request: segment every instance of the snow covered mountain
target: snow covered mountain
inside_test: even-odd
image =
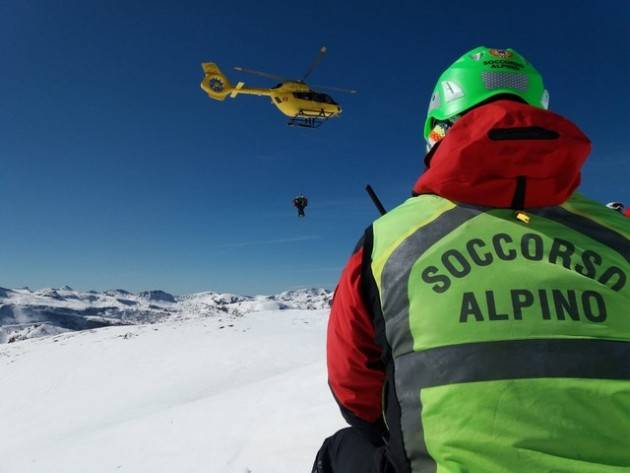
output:
[[[79,292],[67,286],[56,289],[49,288],[33,291],[29,288],[15,289],[0,288],[0,343],[7,343],[70,331],[83,330],[109,326],[153,323],[166,321],[217,316],[239,317],[243,314],[265,310],[319,310],[328,308],[332,295],[330,291],[323,289],[304,289],[288,291],[269,296],[243,296],[231,294],[208,292],[177,296],[158,290],[135,293],[120,289],[101,292],[93,291]]]

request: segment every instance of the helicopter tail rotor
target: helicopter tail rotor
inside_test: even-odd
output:
[[[220,70],[216,64],[212,63],[202,63],[201,65],[204,72],[204,77],[200,85],[201,88],[207,93],[210,98],[217,100],[222,101],[233,92],[234,88],[228,79]]]

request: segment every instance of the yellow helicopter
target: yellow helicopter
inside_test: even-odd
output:
[[[290,118],[288,125],[312,128],[316,128],[329,119],[340,115],[342,111],[341,107],[330,95],[316,91],[304,82],[320,63],[326,51],[325,45],[320,50],[318,55],[300,80],[287,80],[275,75],[241,67],[233,67],[238,71],[257,75],[279,81],[277,85],[271,88],[263,88],[245,87],[244,82],[237,82],[235,87],[222,72],[215,63],[201,63],[204,73],[204,77],[200,85],[210,98],[222,101],[229,95],[232,99],[241,94],[264,96],[269,96],[273,104],[284,114]],[[319,89],[325,89],[354,94],[355,90],[344,89],[332,87],[319,87]]]

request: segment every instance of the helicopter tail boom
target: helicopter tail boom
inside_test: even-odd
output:
[[[250,95],[265,96],[271,96],[273,92],[269,89],[249,87],[244,87],[245,83],[239,81],[236,86],[232,89],[230,93],[230,97],[233,98],[240,94]]]
[[[215,63],[202,63],[201,65],[204,72],[204,77],[200,85],[201,89],[205,91],[209,97],[216,100],[223,101],[228,96],[234,98],[240,94],[264,96],[271,96],[273,92],[269,89],[244,87],[244,82],[238,82],[234,87],[229,80],[221,71]]]

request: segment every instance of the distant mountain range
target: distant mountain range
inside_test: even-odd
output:
[[[7,343],[70,331],[93,329],[107,326],[155,323],[160,321],[219,316],[238,317],[250,312],[270,310],[319,310],[329,308],[333,293],[325,289],[306,289],[292,290],[269,296],[246,296],[224,293],[206,292],[177,296],[158,290],[135,293],[120,289],[103,291],[78,291],[66,286],[62,288],[48,288],[34,291],[28,288],[16,289],[0,288],[0,343]]]

